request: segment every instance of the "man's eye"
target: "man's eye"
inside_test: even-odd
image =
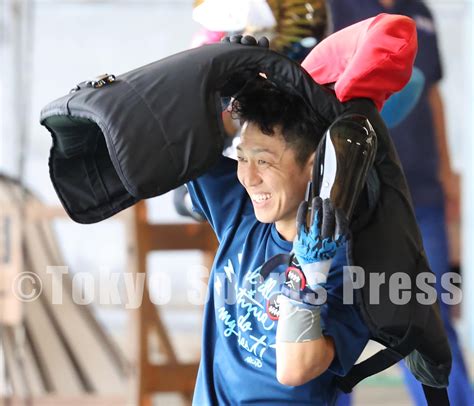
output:
[[[238,156],[237,155],[237,160],[240,162],[246,162],[246,159],[244,157]]]
[[[268,162],[264,160],[258,160],[257,163],[259,165],[269,165],[269,162]]]

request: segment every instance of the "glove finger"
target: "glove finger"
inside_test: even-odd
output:
[[[307,214],[308,204],[305,200],[300,203],[298,210],[296,219],[297,233],[298,236],[302,234],[307,232],[307,226],[306,222]]]
[[[335,210],[336,225],[335,234],[336,238],[338,238],[341,236],[345,236],[348,234],[349,228],[347,217],[342,209],[339,208]]]
[[[322,222],[321,235],[323,239],[330,238],[334,238],[335,226],[335,220],[334,209],[331,202],[329,198],[323,201],[323,215]]]
[[[221,40],[220,42],[223,43],[229,43],[230,41],[230,37],[228,36],[224,36]]]
[[[258,41],[258,46],[266,48],[269,48],[269,41],[267,37],[263,36]]]
[[[257,41],[253,36],[249,35],[245,35],[242,39],[241,42],[242,45],[250,45],[252,46],[257,45]]]
[[[240,35],[232,35],[230,38],[230,42],[233,43],[239,43],[240,45],[243,36],[239,34]]]
[[[317,196],[312,199],[310,222],[310,224],[312,234],[319,235],[319,231],[321,227],[322,208],[323,202],[321,198],[322,197]]]

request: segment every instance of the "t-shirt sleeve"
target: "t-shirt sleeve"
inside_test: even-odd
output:
[[[344,283],[345,281],[344,276],[343,263],[345,263],[345,250],[340,250],[335,258],[333,262],[333,266],[329,274],[326,286],[327,294],[327,300],[322,308],[321,315],[323,335],[332,337],[335,345],[335,357],[328,369],[333,373],[340,376],[346,375],[355,363],[367,344],[370,336],[368,328],[364,322],[355,304],[343,304]]]
[[[212,227],[219,241],[227,228],[231,226],[245,210],[248,210],[250,201],[245,190],[237,179],[237,163],[235,160],[222,156],[219,160],[216,165],[203,175],[192,181],[187,183],[194,210],[203,215],[208,221]]]

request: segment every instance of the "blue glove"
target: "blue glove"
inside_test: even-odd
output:
[[[334,210],[330,199],[323,200],[319,197],[314,197],[312,202],[309,226],[307,228],[308,204],[305,200],[300,204],[297,215],[297,235],[293,244],[293,252],[306,278],[306,282],[310,289],[315,290],[317,286],[326,282],[327,274],[330,268],[332,260],[336,254],[337,249],[343,245],[347,240],[348,236],[348,224],[345,214],[339,209]]]
[[[282,290],[282,294],[278,296],[278,303],[275,307],[279,316],[276,338],[279,342],[298,343],[320,339],[323,334],[320,321],[321,306],[326,300],[326,293],[323,286],[325,282],[333,259],[336,254],[337,249],[345,243],[348,237],[348,223],[342,210],[334,209],[329,198],[323,201],[320,197],[315,197],[312,201],[309,226],[307,228],[308,204],[306,200],[300,204],[297,215],[297,235],[293,245],[293,259],[286,272],[286,280]]]

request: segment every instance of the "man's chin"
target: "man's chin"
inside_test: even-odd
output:
[[[271,223],[275,222],[275,217],[269,213],[263,213],[256,210],[254,210],[257,220],[262,223]]]

